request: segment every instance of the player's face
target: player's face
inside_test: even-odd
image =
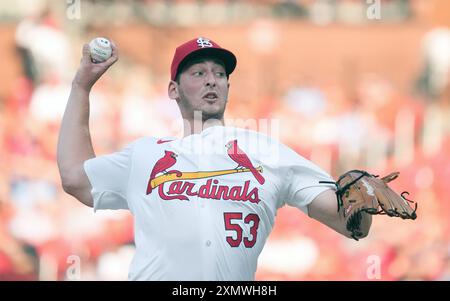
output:
[[[201,111],[203,121],[212,118],[221,120],[223,117],[228,96],[229,85],[224,66],[220,61],[210,59],[206,59],[201,61],[196,62],[185,69],[180,75],[176,90],[177,97],[171,97],[177,99],[182,114],[184,118],[193,119],[195,111]]]

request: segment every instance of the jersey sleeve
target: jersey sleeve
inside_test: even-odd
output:
[[[319,181],[334,181],[332,177],[318,166],[300,155],[285,145],[281,145],[279,171],[280,177],[283,182],[282,188],[282,193],[284,201],[287,205],[299,208],[301,210],[306,214],[308,214],[307,206],[321,193],[330,189],[335,189],[334,184],[319,183]]]
[[[99,156],[85,161],[84,164],[84,169],[92,186],[91,193],[94,203],[94,211],[101,209],[129,209],[129,205],[127,201],[127,194],[132,158],[133,144],[129,144],[122,150],[111,154]]]

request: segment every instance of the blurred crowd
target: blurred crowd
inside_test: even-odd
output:
[[[51,5],[63,8],[68,4],[68,13],[75,18],[79,17],[79,8],[83,7],[89,23],[94,24],[124,24],[132,22],[143,22],[157,26],[190,26],[198,24],[216,25],[221,24],[246,23],[257,18],[266,17],[282,20],[292,19],[303,20],[317,24],[324,25],[331,23],[356,24],[367,23],[366,12],[367,7],[375,2],[381,3],[380,12],[384,15],[383,20],[387,22],[399,22],[407,20],[414,16],[416,6],[422,5],[423,0],[379,0],[375,1],[345,0],[248,0],[244,1],[230,0],[88,0],[78,1],[74,0]],[[40,10],[47,5],[47,0],[35,0],[31,6],[28,0],[18,0],[15,5],[0,4],[1,11],[0,18],[14,20],[24,11]]]
[[[394,219],[385,216],[375,217],[369,238],[357,242],[344,238],[295,209],[284,207],[279,211],[274,228],[260,258],[257,273],[257,280],[450,280],[450,189],[446,182],[450,177],[450,31],[449,27],[435,27],[422,37],[423,67],[407,90],[397,87],[381,74],[358,74],[349,87],[339,82],[322,82],[305,77],[279,92],[260,95],[255,101],[242,103],[237,94],[232,94],[226,116],[228,124],[244,119],[279,121],[278,139],[323,168],[335,177],[350,169],[365,169],[382,176],[396,169],[402,174],[392,185],[397,191],[408,190],[410,198],[418,202],[417,221]],[[56,160],[56,144],[61,120],[79,59],[82,42],[87,39],[88,33],[69,34],[54,14],[49,11],[30,18],[23,18],[15,28],[15,46],[22,70],[7,95],[0,100],[0,280],[126,280],[128,266],[133,254],[133,218],[127,211],[108,211],[95,213],[62,191]],[[176,104],[167,97],[167,80],[146,67],[133,62],[133,58],[125,55],[95,87],[91,96],[91,133],[96,154],[112,153],[140,136],[180,136],[182,125]],[[304,6],[309,11],[312,5],[336,5],[337,1],[257,1],[272,3],[278,12],[302,13]],[[169,5],[178,1],[123,1],[128,9],[138,5]],[[239,1],[179,1],[188,4],[226,3],[236,6]],[[408,1],[387,1],[404,8]],[[104,5],[103,1],[87,1],[93,5]],[[350,5],[359,1],[341,1]],[[299,10],[282,10],[294,6]]]

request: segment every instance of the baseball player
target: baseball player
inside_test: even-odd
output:
[[[254,280],[258,257],[273,227],[277,210],[284,205],[297,207],[308,215],[347,237],[358,239],[367,236],[371,223],[371,214],[383,213],[404,218],[415,218],[415,212],[410,207],[407,199],[392,192],[386,184],[398,175],[393,174],[381,179],[362,171],[350,171],[335,181],[324,171],[275,139],[254,131],[224,125],[224,114],[228,100],[229,78],[236,66],[236,55],[209,39],[199,37],[182,44],[176,49],[171,66],[171,77],[168,87],[168,96],[176,101],[185,122],[184,137],[180,139],[144,137],[132,142],[118,152],[106,155],[95,156],[89,132],[89,94],[94,84],[118,58],[117,48],[113,43],[113,56],[99,65],[90,62],[88,45],[84,46],[81,64],[72,83],[72,88],[62,123],[58,144],[58,164],[64,190],[94,210],[107,209],[129,209],[134,217],[136,252],[129,271],[129,280]]]

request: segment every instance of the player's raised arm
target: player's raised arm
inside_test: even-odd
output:
[[[112,54],[106,61],[99,63],[94,63],[91,61],[90,48],[88,44],[84,44],[80,66],[73,80],[70,94],[62,121],[58,140],[57,151],[57,161],[63,188],[68,193],[72,195],[85,205],[92,207],[93,203],[92,197],[90,193],[91,187],[83,167],[83,163],[88,159],[95,157],[95,154],[92,145],[89,128],[89,95],[92,88],[95,83],[106,71],[106,70],[118,60],[118,55],[117,48],[111,42]]]

